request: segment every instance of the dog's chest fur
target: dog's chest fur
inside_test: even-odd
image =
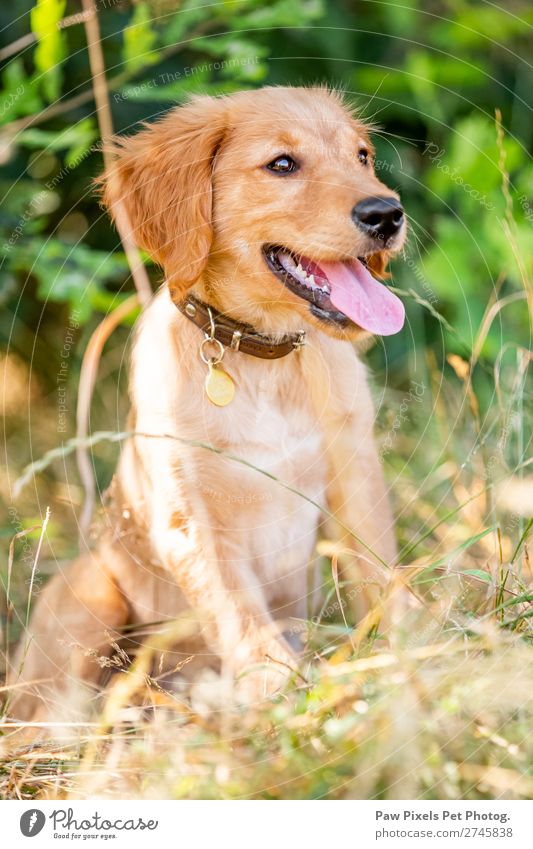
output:
[[[197,387],[204,439],[245,461],[250,466],[216,455],[203,453],[196,456],[195,474],[206,512],[216,534],[218,529],[224,529],[225,545],[236,566],[251,569],[268,602],[281,601],[305,592],[305,572],[313,556],[321,510],[287,487],[291,487],[322,506],[325,498],[326,465],[323,449],[323,438],[311,411],[305,386],[296,380],[299,371],[295,353],[292,360],[268,362],[237,354],[225,357],[225,365],[236,381],[236,395],[230,406],[221,409],[213,407],[204,395],[201,384]]]
[[[322,433],[315,418],[296,352],[274,362],[227,351],[223,364],[236,383],[235,399],[224,409],[210,404],[203,387],[208,368],[199,359],[200,331],[181,316],[163,294],[151,309],[152,317],[139,332],[133,360],[134,397],[143,399],[143,406],[137,408],[137,430],[148,432],[172,432],[185,439],[199,440],[224,451],[218,455],[204,449],[176,445],[176,474],[182,509],[203,524],[208,524],[222,559],[237,568],[251,571],[269,602],[291,594],[290,585],[300,594],[305,571],[313,555],[321,510],[287,487],[297,490],[323,507],[325,501],[326,463]],[[230,453],[249,465],[227,458]]]

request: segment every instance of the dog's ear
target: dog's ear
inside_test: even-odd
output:
[[[161,120],[151,125],[145,125],[143,130],[131,137],[115,139],[111,152],[116,160],[98,181],[103,202],[113,215],[113,209],[122,204],[128,215],[134,241],[145,250],[164,268],[172,294],[178,297],[199,277],[206,264],[212,240],[212,172],[215,155],[222,141],[226,126],[224,102],[208,97],[200,97],[172,111]]]

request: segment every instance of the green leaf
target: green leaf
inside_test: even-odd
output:
[[[426,51],[414,49],[408,53],[405,64],[406,66],[407,78],[421,114],[430,115],[435,119],[442,119],[441,102],[438,96],[440,92],[434,76],[437,72],[435,65],[431,60],[430,54]]]
[[[22,59],[18,57],[6,66],[2,74],[2,93],[0,97],[0,125],[6,124],[20,116],[33,114],[42,108],[43,102],[39,92],[39,87],[35,77],[27,78]]]
[[[27,238],[16,243],[10,254],[10,263],[13,270],[30,273],[36,277],[38,282],[38,295],[41,299],[69,303],[72,309],[78,310],[80,323],[86,321],[94,309],[99,309],[109,303],[105,287],[107,283],[123,279],[129,274],[129,267],[124,254],[101,251],[79,244],[74,247],[55,239]],[[113,293],[111,300],[117,299]]]
[[[300,27],[309,21],[319,18],[324,12],[324,6],[321,0],[278,0],[278,2],[269,3],[261,2],[247,4],[256,7],[249,11],[234,17],[231,22],[232,27],[235,31],[252,27],[260,29],[265,28]]]
[[[30,128],[21,132],[17,137],[17,141],[24,146],[33,149],[41,149],[50,152],[67,151],[66,162],[69,168],[73,168],[90,148],[93,143],[98,137],[99,133],[92,118],[86,118],[71,126],[66,127],[62,132],[43,130],[39,128]]]
[[[126,70],[131,73],[139,70],[158,61],[161,53],[153,49],[157,41],[157,36],[152,26],[152,19],[148,4],[143,2],[135,7],[130,26],[125,28],[124,33],[123,57]]]
[[[37,40],[37,45],[34,56],[36,70],[41,73],[41,87],[47,98],[51,103],[59,97],[61,81],[61,64],[66,55],[66,44],[65,35],[58,25],[64,15],[66,0],[38,0],[31,12],[31,28]]]
[[[199,68],[194,68],[194,73],[189,73],[190,68],[168,72],[162,72],[151,80],[135,83],[125,87],[114,95],[116,101],[123,101],[134,100],[144,102],[171,101],[179,102],[187,95],[205,90],[209,80],[209,73]]]
[[[461,575],[465,575],[479,578],[479,579],[488,583],[492,583],[493,578],[489,573],[479,569],[467,569],[465,570],[461,570]]]
[[[200,38],[195,41],[195,48],[203,51],[213,56],[228,60],[231,57],[241,59],[258,59],[266,56],[269,52],[267,48],[259,46],[256,42],[236,35],[232,33],[224,33],[226,34],[205,38]]]
[[[203,0],[185,0],[177,13],[171,16],[166,16],[164,20],[165,25],[161,30],[161,35],[162,43],[166,45],[173,45],[178,43],[184,39],[189,31],[205,21],[205,5]],[[223,7],[219,6],[209,7],[209,12],[215,17],[219,17],[224,14]]]
[[[446,580],[450,577],[469,573],[469,570],[451,570],[446,574],[437,578],[429,574],[438,567],[452,562],[458,554],[465,551],[484,537],[494,531],[494,527],[490,526],[467,540],[456,547],[450,552],[436,561],[424,568],[414,580],[413,583],[417,585],[427,583],[431,583],[439,581]],[[471,574],[479,570],[470,570]]]

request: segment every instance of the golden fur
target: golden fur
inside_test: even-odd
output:
[[[393,524],[372,434],[374,413],[365,373],[352,344],[361,332],[326,326],[310,314],[307,303],[284,288],[266,266],[260,250],[262,243],[289,244],[293,250],[319,260],[347,259],[368,252],[367,237],[355,228],[349,212],[360,199],[377,194],[397,197],[357,160],[358,144],[371,149],[365,126],[353,117],[340,96],[324,89],[270,88],[218,98],[198,97],[132,137],[118,140],[116,163],[102,181],[104,202],[110,207],[120,198],[126,205],[136,241],[162,265],[168,284],[156,295],[139,322],[132,356],[130,429],[143,434],[170,434],[211,444],[265,470],[326,508],[392,567],[396,557]],[[309,615],[309,566],[314,556],[321,510],[271,479],[220,455],[170,439],[135,437],[124,446],[113,488],[113,503],[99,546],[50,582],[40,598],[30,628],[33,638],[22,675],[27,685],[11,708],[17,718],[60,716],[69,680],[96,684],[102,668],[94,656],[108,655],[122,625],[172,618],[185,610],[202,611],[203,663],[216,656],[235,675],[268,659],[268,668],[242,677],[238,691],[246,699],[274,691],[298,659],[283,635],[292,618]],[[202,392],[206,369],[198,354],[202,334],[173,304],[190,289],[201,299],[232,317],[274,337],[305,328],[308,346],[274,362],[226,350],[224,364],[238,386],[234,402],[226,408],[213,407]],[[341,544],[357,554],[357,573],[371,601],[387,579],[387,570],[340,527],[335,528]],[[267,173],[262,165],[288,148],[305,163],[298,179],[284,180]],[[382,272],[388,256],[377,252],[368,259],[375,271]]]

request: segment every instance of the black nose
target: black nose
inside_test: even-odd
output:
[[[352,217],[356,226],[371,236],[386,242],[400,230],[404,220],[403,209],[399,201],[392,197],[382,197],[376,196],[367,198],[357,204],[352,211]]]

